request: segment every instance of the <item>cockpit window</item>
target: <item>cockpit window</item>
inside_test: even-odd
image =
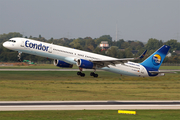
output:
[[[17,41],[13,40],[9,40],[9,42],[14,42],[15,43]]]

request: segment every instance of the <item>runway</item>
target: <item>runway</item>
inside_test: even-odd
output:
[[[5,101],[1,101],[0,104],[0,111],[15,111],[34,110],[118,110],[123,109],[127,110],[134,109],[132,110],[141,109],[180,109],[180,101],[8,101],[10,102]]]

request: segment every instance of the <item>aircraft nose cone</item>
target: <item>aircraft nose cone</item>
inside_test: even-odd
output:
[[[4,42],[3,44],[4,48],[6,46],[6,42]]]
[[[9,45],[6,41],[5,43],[4,41],[3,46],[7,48]]]

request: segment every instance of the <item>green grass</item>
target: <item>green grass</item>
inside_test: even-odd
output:
[[[107,72],[97,72],[100,76],[97,78],[92,77],[88,74],[91,72],[83,72],[87,74],[84,78],[76,75],[76,72],[71,71],[73,72],[43,71],[36,72],[32,71],[0,71],[0,101],[20,101],[43,100],[101,100],[180,100],[180,73],[174,74],[167,74],[166,76],[158,77],[146,77],[148,78],[135,77],[121,76],[118,74]]]
[[[180,116],[180,110],[136,110],[137,114],[135,115],[131,115],[119,114],[118,115],[117,110],[79,110],[75,111],[12,111],[0,112],[1,119],[4,120],[122,120],[120,119],[125,120],[179,120]]]

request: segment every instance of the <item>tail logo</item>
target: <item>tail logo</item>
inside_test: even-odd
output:
[[[155,54],[152,59],[153,64],[157,66],[161,63],[161,56],[157,54]]]

